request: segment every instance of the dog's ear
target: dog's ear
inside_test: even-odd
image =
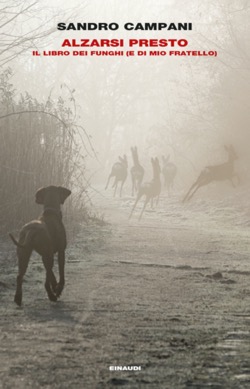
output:
[[[46,188],[43,187],[43,188],[38,189],[35,195],[35,200],[37,204],[44,204],[44,200],[45,196]]]
[[[63,187],[60,187],[59,185],[58,189],[60,194],[60,203],[63,204],[64,204],[64,203],[67,198],[71,193],[71,191]]]

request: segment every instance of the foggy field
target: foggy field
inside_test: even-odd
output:
[[[248,388],[250,379],[249,366],[249,325],[250,321],[249,300],[249,253],[249,214],[242,206],[241,198],[246,196],[245,190],[231,192],[224,200],[200,198],[184,206],[177,195],[170,197],[162,194],[158,207],[154,210],[148,209],[139,223],[136,216],[128,221],[129,212],[134,200],[128,195],[115,199],[102,190],[102,196],[96,196],[97,207],[103,210],[109,223],[104,226],[85,225],[74,243],[69,246],[66,256],[66,287],[60,301],[52,303],[48,300],[43,286],[45,274],[41,260],[35,254],[29,266],[24,285],[23,308],[17,308],[13,301],[16,274],[15,255],[12,244],[6,241],[1,251],[1,277],[0,281],[1,311],[1,343],[0,378],[3,388],[110,388],[120,386],[128,388]],[[109,372],[109,365],[142,365],[142,370],[138,372]]]

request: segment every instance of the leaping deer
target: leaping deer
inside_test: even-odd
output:
[[[137,192],[139,189],[141,185],[144,175],[144,168],[141,166],[139,161],[137,147],[131,147],[132,156],[134,165],[132,167],[130,171],[131,172],[132,186],[132,196],[134,196],[134,192]]]
[[[162,168],[162,174],[164,178],[164,186],[167,187],[168,193],[168,195],[170,191],[173,187],[175,177],[177,172],[177,168],[175,164],[171,162],[169,162],[169,155],[166,157],[162,156],[163,167]]]
[[[115,179],[112,188],[115,188],[113,196],[115,197],[118,184],[119,181],[121,181],[120,192],[120,196],[121,198],[123,186],[126,180],[127,176],[127,174],[128,164],[126,155],[122,156],[124,157],[119,156],[119,162],[116,162],[112,167],[111,173],[110,174],[106,185],[105,190],[107,189],[111,178],[114,177],[115,177]]]
[[[233,178],[236,176],[239,184],[239,176],[234,171],[234,162],[238,157],[232,145],[224,146],[224,147],[228,154],[228,158],[227,162],[218,165],[208,166],[203,169],[200,174],[198,178],[188,191],[183,200],[183,202],[190,200],[200,187],[208,185],[211,181],[220,181],[229,180],[232,184],[234,186]]]
[[[153,205],[153,200],[156,196],[157,198],[157,204],[158,204],[160,192],[161,192],[161,188],[160,173],[161,171],[158,158],[151,158],[151,162],[153,167],[153,178],[151,182],[145,183],[140,186],[135,203],[130,214],[129,219],[131,218],[135,208],[137,204],[141,197],[145,195],[145,200],[143,208],[140,215],[139,220],[141,220],[142,216],[147,205],[150,200],[151,200],[151,205]]]

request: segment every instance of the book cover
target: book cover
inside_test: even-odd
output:
[[[249,388],[249,224],[248,200],[249,196],[249,4],[247,0],[212,2],[174,0],[102,1],[11,0],[0,3],[0,175],[1,239],[0,262],[0,384],[2,388],[163,388]]]

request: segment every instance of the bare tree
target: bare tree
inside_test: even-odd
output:
[[[29,50],[35,50],[48,43],[49,37],[57,32],[56,27],[56,17],[59,12],[57,8],[46,7],[46,4],[43,4],[37,0],[15,0],[7,1],[5,0],[1,2],[0,11],[0,32],[1,36],[0,41],[0,65],[1,67],[9,63],[22,54],[23,54]],[[60,9],[60,16],[66,21],[74,17],[79,8],[75,6],[64,11]],[[85,3],[83,2],[80,8],[83,9]]]

